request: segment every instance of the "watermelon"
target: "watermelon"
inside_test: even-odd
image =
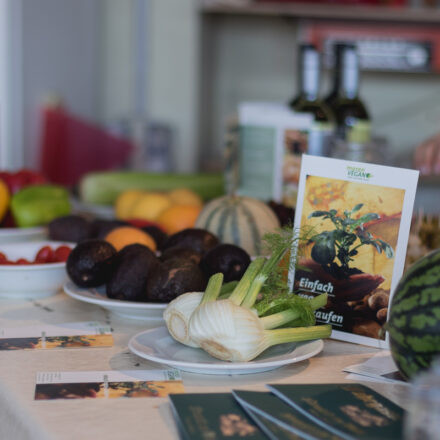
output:
[[[388,322],[386,326],[389,333],[391,353],[402,375],[409,379],[422,370],[428,369],[435,358],[440,355],[440,249],[430,253],[413,264],[398,283],[392,300]]]
[[[214,199],[206,204],[200,213],[196,221],[195,227],[207,230],[216,235],[222,243],[229,243],[240,247],[247,251],[251,256],[261,255],[265,251],[263,248],[262,238],[266,232],[273,232],[280,227],[279,221],[274,211],[267,205],[263,202],[253,198],[241,196],[224,196]]]

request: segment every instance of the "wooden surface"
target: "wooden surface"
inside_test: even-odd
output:
[[[350,5],[331,5],[304,2],[298,3],[278,3],[274,2],[237,5],[227,5],[219,1],[218,3],[214,2],[210,2],[203,5],[202,12],[206,14],[219,15],[279,16],[297,18],[363,21],[423,24],[436,24],[440,23],[440,10],[436,8],[418,7],[397,7]]]
[[[0,300],[0,327],[16,327],[41,324],[97,320],[111,325],[114,330],[115,345],[111,348],[0,351],[0,439],[26,440],[59,439],[96,439],[115,440],[140,438],[165,440],[178,438],[167,399],[163,398],[34,401],[35,376],[38,371],[76,371],[163,368],[159,365],[145,361],[131,354],[127,348],[129,338],[138,332],[158,325],[158,321],[148,323],[118,318],[108,313],[99,307],[75,301],[62,293],[55,296],[35,301],[18,301]],[[223,392],[235,389],[263,390],[266,383],[335,383],[345,381],[346,374],[341,371],[346,366],[362,362],[376,353],[377,349],[327,340],[322,353],[311,359],[265,373],[230,376],[214,376],[182,373],[186,392]],[[395,386],[375,384],[371,387],[400,404],[403,397],[395,393]]]

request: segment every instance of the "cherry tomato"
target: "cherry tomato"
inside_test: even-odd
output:
[[[53,249],[49,246],[43,246],[38,252],[34,260],[35,263],[40,264],[50,263],[56,261],[55,259],[55,255]]]
[[[19,258],[15,263],[15,264],[20,265],[25,265],[32,264],[31,262],[24,258]]]
[[[55,249],[54,256],[54,262],[66,262],[69,255],[71,251],[71,248],[67,246],[63,245]]]
[[[8,262],[6,255],[0,252],[0,264],[4,264]]]

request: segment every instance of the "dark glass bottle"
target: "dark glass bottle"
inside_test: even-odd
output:
[[[365,143],[369,141],[371,136],[371,123],[369,114],[363,102],[359,96],[359,59],[356,46],[352,44],[337,44],[335,47],[335,68],[333,88],[325,100],[326,104],[332,109],[336,120],[336,137],[348,142],[361,143]]]
[[[319,97],[320,75],[320,59],[319,54],[314,46],[309,44],[300,44],[299,69],[299,93],[289,103],[290,107],[296,112],[313,114],[314,119],[314,123],[309,136],[307,154],[326,156],[329,152],[330,138],[334,130],[334,118],[331,110]]]

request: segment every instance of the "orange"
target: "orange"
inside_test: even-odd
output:
[[[121,250],[124,247],[131,244],[141,244],[146,246],[152,250],[152,251],[156,251],[156,243],[150,235],[143,231],[137,228],[128,226],[122,226],[116,228],[112,230],[105,236],[105,240],[113,245],[117,251]]]
[[[201,206],[191,205],[173,205],[162,212],[160,216],[157,218],[157,222],[163,227],[168,234],[173,234],[187,228],[190,228],[194,226],[197,218],[201,210]]]

